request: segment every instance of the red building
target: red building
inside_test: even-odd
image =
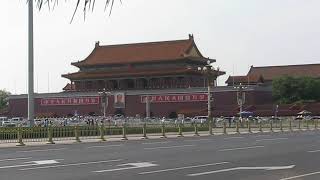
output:
[[[189,35],[188,39],[182,40],[128,44],[102,46],[97,42],[92,52],[83,60],[71,64],[79,68],[78,72],[61,75],[71,81],[63,88],[64,92],[45,94],[35,94],[35,110],[36,116],[50,116],[85,115],[103,115],[103,109],[101,92],[105,91],[109,92],[106,111],[107,115],[112,115],[122,113],[129,117],[139,115],[144,117],[146,113],[145,96],[151,96],[151,115],[159,117],[167,116],[174,114],[183,114],[190,116],[207,114],[207,78],[197,69],[206,65],[208,61],[215,63],[214,59],[204,57],[196,46],[193,36]],[[274,107],[268,74],[273,74],[265,69],[275,69],[271,67],[262,68],[252,67],[247,76],[239,77],[230,77],[227,81],[228,86],[214,87],[211,92],[213,97],[212,108],[213,116],[235,116],[239,111],[237,100],[237,90],[232,86],[241,83],[251,85],[246,88],[246,101],[243,109],[251,111],[260,116],[274,114]],[[27,116],[27,95],[12,95],[9,99],[8,116]],[[291,105],[280,106],[279,115],[292,115],[302,108]],[[282,66],[286,69],[293,69],[286,66]],[[218,74],[223,75],[224,71]]]

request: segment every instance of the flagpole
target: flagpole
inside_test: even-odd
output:
[[[29,0],[28,3],[28,118],[31,127],[34,126],[34,56],[33,37],[33,0]]]

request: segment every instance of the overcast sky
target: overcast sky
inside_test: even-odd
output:
[[[189,33],[194,34],[195,40],[200,50],[204,56],[217,59],[216,65],[227,72],[225,76],[219,79],[219,84],[223,85],[228,75],[239,75],[246,74],[250,66],[279,65],[309,63],[319,63],[320,57],[320,15],[319,10],[320,0],[122,0],[123,4],[116,3],[112,15],[108,18],[108,13],[103,11],[105,0],[98,0],[95,11],[88,14],[84,22],[81,9],[77,14],[72,24],[69,23],[75,6],[75,0],[64,1],[60,0],[59,6],[52,11],[47,8],[34,12],[35,54],[35,92],[59,92],[69,80],[61,78],[61,74],[77,71],[77,68],[70,66],[71,62],[82,60],[92,51],[95,41],[100,41],[102,45],[112,44],[183,39],[187,39]],[[0,37],[0,89],[6,89],[14,93],[26,93],[27,89],[27,6],[24,0],[1,0],[0,13],[1,20]]]

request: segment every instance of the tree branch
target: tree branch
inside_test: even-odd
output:
[[[84,18],[84,20],[86,16],[86,12],[91,10],[92,12],[94,9],[96,1],[94,0],[77,0],[76,6],[74,10],[73,15],[71,19],[70,23],[72,22],[76,13],[79,8],[81,8],[81,3],[83,7]],[[36,7],[40,10],[42,9],[44,4],[47,4],[50,11],[51,8],[51,5],[53,5],[52,9],[53,8],[58,5],[58,2],[62,0],[34,0],[36,4]],[[105,6],[104,10],[106,11],[108,8],[108,7],[110,8],[109,12],[109,16],[110,16],[112,11],[115,0],[105,0]],[[117,0],[121,2],[122,4],[122,0]],[[27,4],[29,1],[31,0],[27,0]],[[66,3],[67,0],[65,0]]]

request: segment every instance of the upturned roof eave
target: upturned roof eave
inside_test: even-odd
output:
[[[90,64],[86,64],[82,61],[76,62],[71,63],[71,65],[78,67],[91,67],[98,66],[115,65],[119,65],[136,64],[145,64],[160,63],[164,62],[163,63],[176,61],[187,60],[201,62],[202,60],[205,64],[209,59],[211,63],[216,62],[216,61],[217,60],[203,57],[194,57],[182,56],[181,58],[167,59],[156,60],[144,61],[139,61],[133,62],[135,61],[128,63],[120,63],[122,62],[116,63],[102,63]]]
[[[70,80],[74,80],[91,79],[110,78],[116,78],[131,77],[156,76],[176,75],[183,75],[188,74],[201,75],[201,73],[195,70],[191,69],[179,69],[181,70],[166,72],[159,72],[153,73],[155,72],[150,72],[138,73],[140,72],[134,73],[135,72],[129,73],[124,73],[114,72],[114,75],[100,75],[107,72],[101,72],[101,74],[98,73],[94,75],[86,75],[91,77],[86,78],[82,76],[87,76],[85,75],[81,73],[85,73],[84,72],[80,72],[65,74],[61,75],[61,76]],[[78,75],[81,75],[82,77],[74,77]]]

